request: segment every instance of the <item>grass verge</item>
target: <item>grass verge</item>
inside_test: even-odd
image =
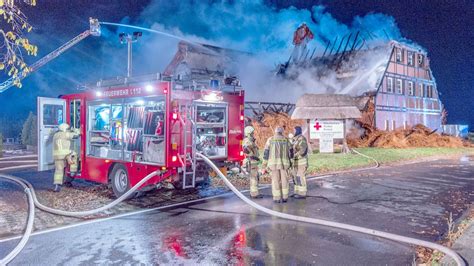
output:
[[[474,148],[413,148],[401,149],[379,148],[357,148],[358,151],[377,160],[382,164],[416,159],[420,159],[426,157],[463,154],[469,154],[474,155]],[[309,173],[316,173],[338,171],[368,166],[373,164],[373,161],[356,154],[343,154],[339,153],[333,154],[322,154],[318,153],[309,155]]]

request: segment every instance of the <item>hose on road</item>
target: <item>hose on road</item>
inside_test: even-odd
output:
[[[370,235],[409,244],[423,246],[432,249],[440,251],[452,258],[459,266],[466,266],[463,260],[457,253],[450,249],[441,245],[427,241],[417,239],[357,226],[329,221],[321,219],[299,216],[278,212],[267,208],[257,204],[245,196],[225,177],[217,166],[209,159],[200,153],[195,154],[204,160],[219,176],[229,188],[244,202],[260,211],[279,218],[295,221],[327,226],[331,227]],[[51,208],[40,203],[37,198],[32,185],[26,180],[8,175],[0,174],[0,177],[19,183],[23,187],[28,195],[30,206],[34,206],[33,205],[44,211],[63,216],[80,217],[92,215],[113,207],[126,199],[133,193],[143,184],[151,178],[160,173],[157,171],[148,175],[128,191],[120,197],[112,202],[100,208],[86,211],[74,212],[59,210]],[[34,217],[34,208],[31,207],[28,219],[28,226],[31,222],[31,228],[27,227],[26,231],[20,242],[9,255],[0,261],[0,265],[6,264],[10,261],[23,249],[31,234]],[[375,162],[375,166],[370,168],[375,168],[379,166],[378,161],[371,157],[363,154],[353,149],[354,152]]]
[[[23,183],[15,178],[8,176],[0,174],[0,176],[4,178],[21,186],[24,190],[27,196],[28,202],[28,212],[27,225],[24,233],[20,241],[14,249],[2,259],[0,261],[0,265],[6,265],[18,255],[25,246],[30,237],[33,230],[33,226],[35,215],[35,211],[34,202],[31,190]]]
[[[161,172],[155,170],[144,178],[120,197],[106,205],[99,208],[85,211],[74,212],[55,209],[42,204],[38,201],[33,185],[24,179],[0,173],[0,177],[16,183],[23,187],[28,197],[29,209],[27,226],[24,234],[21,240],[13,250],[4,258],[0,260],[0,266],[6,265],[18,255],[25,246],[32,233],[33,227],[33,222],[35,217],[34,210],[35,206],[43,211],[62,216],[77,217],[83,217],[88,216],[102,212],[115,206],[126,199],[147,181]],[[22,168],[20,165],[18,169]],[[10,169],[14,169],[11,166]]]
[[[294,215],[275,211],[262,206],[256,203],[245,196],[225,177],[217,166],[209,159],[201,153],[196,153],[196,155],[204,160],[220,177],[229,188],[243,201],[254,208],[270,215],[284,219],[326,226],[370,235],[409,244],[422,246],[440,251],[452,258],[459,266],[465,266],[463,259],[454,251],[441,245],[427,241],[417,239],[394,234],[362,227],[346,224],[319,219]]]

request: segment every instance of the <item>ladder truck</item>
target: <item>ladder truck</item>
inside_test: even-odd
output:
[[[7,80],[1,83],[0,84],[0,94],[15,85],[15,80],[21,80],[25,78],[32,73],[36,71],[42,67],[49,62],[53,60],[78,43],[91,35],[94,36],[101,36],[100,24],[98,19],[90,18],[89,19],[90,28],[78,35],[55,50],[51,52],[30,66],[28,72],[21,71],[16,77],[11,77]]]

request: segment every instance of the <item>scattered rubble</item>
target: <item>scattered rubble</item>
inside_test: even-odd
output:
[[[350,147],[368,147],[391,148],[431,147],[447,147],[451,148],[472,147],[473,145],[461,139],[461,138],[439,134],[432,130],[420,124],[419,124],[411,128],[405,129],[399,129],[392,131],[378,131],[380,130],[367,131],[365,135],[359,138],[349,137],[347,141]]]
[[[265,113],[261,123],[255,120],[251,120],[251,124],[255,129],[255,133],[256,143],[259,148],[263,149],[268,138],[274,135],[274,131],[276,127],[280,126],[284,128],[284,132],[285,136],[293,132],[294,126],[302,126],[305,122],[302,120],[292,120],[288,114],[284,113],[267,113],[269,112]]]

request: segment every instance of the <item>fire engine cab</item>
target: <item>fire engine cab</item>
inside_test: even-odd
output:
[[[226,85],[222,80],[208,80],[204,82],[179,80],[157,74],[120,80],[102,81],[80,93],[60,96],[59,98],[38,97],[38,123],[39,171],[55,168],[52,153],[52,138],[59,124],[66,122],[72,127],[80,130],[81,136],[74,140],[72,149],[78,154],[78,172],[72,175],[67,167],[66,173],[69,177],[82,179],[110,185],[117,197],[121,195],[153,171],[159,171],[160,174],[146,182],[141,188],[153,186],[167,179],[182,189],[193,187],[204,177],[208,178],[209,168],[195,156],[196,152],[202,153],[222,167],[240,164],[243,158],[242,147],[244,120],[244,91],[236,81]]]

